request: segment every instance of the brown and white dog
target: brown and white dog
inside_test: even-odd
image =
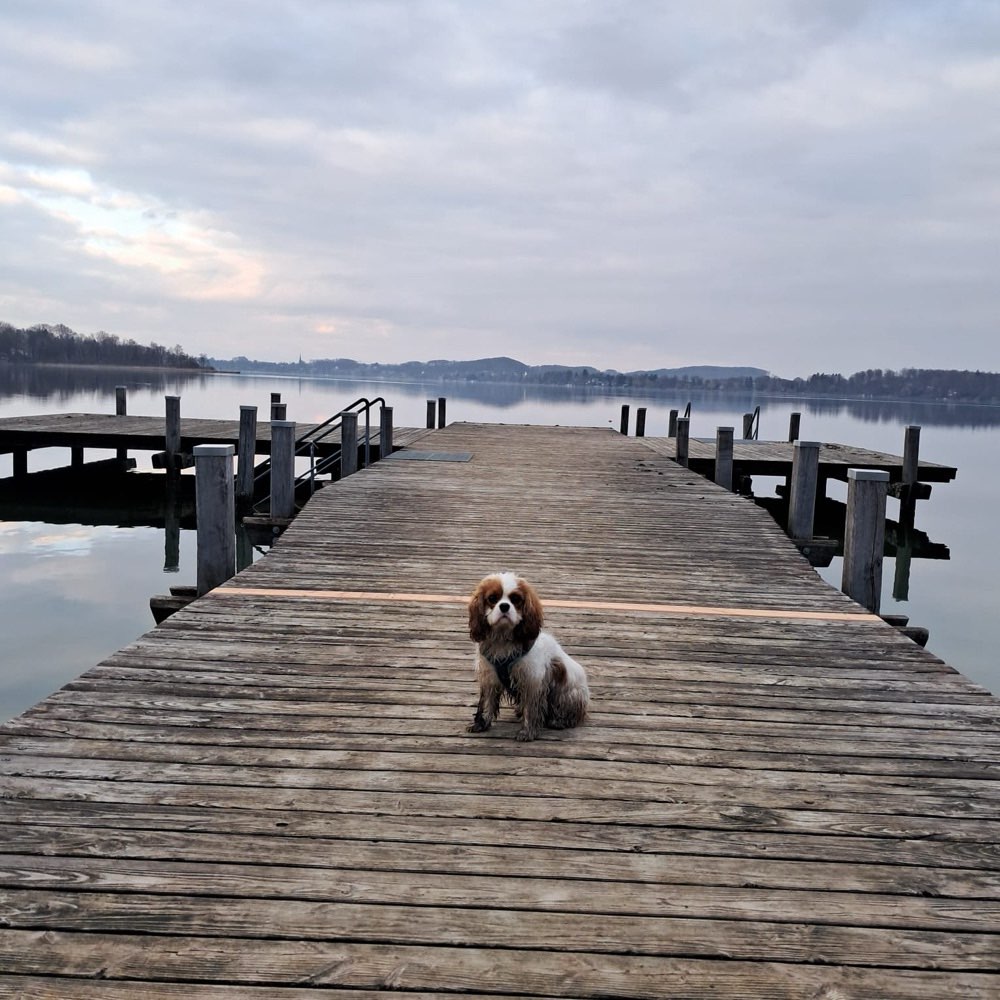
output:
[[[589,692],[584,668],[566,653],[550,632],[542,631],[543,613],[537,593],[525,580],[510,571],[486,576],[479,584],[468,604],[470,637],[478,644],[476,671],[479,687],[479,702],[473,721],[467,728],[471,733],[489,730],[498,716],[502,697],[506,696],[515,707],[515,714],[523,723],[515,738],[526,742],[535,739],[543,727],[558,729],[575,727],[585,719],[589,701]]]

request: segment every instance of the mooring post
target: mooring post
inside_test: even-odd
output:
[[[382,405],[380,409],[379,454],[380,458],[386,458],[392,454],[393,446],[393,407]]]
[[[444,428],[446,425],[446,397],[438,397],[437,414],[437,428]]]
[[[902,489],[900,493],[900,525],[906,533],[914,526],[919,470],[919,455],[920,425],[908,425],[905,429],[902,471]]]
[[[342,480],[357,471],[358,459],[357,412],[344,411],[340,414],[341,420],[341,435],[340,476]]]
[[[254,462],[256,450],[257,430],[257,406],[241,406],[237,458],[236,501],[239,510],[245,510],[252,504],[254,492]]]
[[[180,396],[165,396],[165,451],[167,458],[167,470],[175,470],[179,468],[179,455],[181,448]]]
[[[271,392],[270,397],[271,413],[270,418],[271,420],[280,419],[285,419],[285,414],[276,412],[274,407],[281,405],[281,392]]]
[[[866,469],[848,469],[848,494],[845,527],[842,591],[874,613],[879,611],[881,596],[882,568],[885,530],[885,516],[889,473],[882,470]]]
[[[434,429],[436,425],[436,409],[437,405],[434,399],[427,399],[426,422],[426,429]]]
[[[647,408],[645,407],[639,407],[636,411],[636,422],[635,433],[637,437],[645,437],[645,428]]]
[[[714,479],[715,483],[732,492],[733,484],[734,427],[717,426],[716,447],[715,472]]]
[[[13,466],[13,474],[14,478],[20,478],[28,475],[28,453],[29,449],[22,447],[13,448],[12,454]]]
[[[743,416],[743,439],[746,440],[752,439],[754,413],[745,413]]]
[[[789,426],[788,441],[793,443],[799,440],[801,417],[801,413],[797,412],[790,413]]]
[[[676,432],[676,461],[681,465],[687,467],[689,463],[689,426],[690,422],[689,418],[678,418]]]
[[[84,448],[81,446],[71,446],[70,450],[71,458],[71,467],[76,468],[81,468],[84,464]]]
[[[669,412],[668,429],[668,437],[674,438],[677,434],[677,424],[679,411],[676,409],[671,409]]]
[[[116,406],[116,416],[125,416],[127,413],[127,386],[116,386],[115,392]],[[123,460],[127,459],[127,448],[121,447],[116,450],[116,455],[119,460]]]
[[[294,516],[295,500],[294,491],[295,421],[279,420],[271,422],[270,502],[270,517],[287,519]]]
[[[230,445],[198,445],[193,448],[196,476],[197,562],[197,592],[200,597],[233,576],[235,564],[235,501],[233,475],[234,446]]]
[[[621,406],[620,425],[620,434],[628,436],[630,408],[628,404],[624,404]]]
[[[287,419],[287,403],[278,402],[271,405],[271,421],[283,421]]]
[[[795,441],[793,447],[792,470],[789,489],[789,509],[787,530],[790,537],[797,540],[808,540],[813,537],[819,468],[820,442]]]

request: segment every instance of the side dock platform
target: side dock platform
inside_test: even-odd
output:
[[[822,581],[766,511],[675,463],[646,441],[599,429],[453,424],[315,494],[268,555],[0,729],[0,997],[181,1000],[364,998],[389,989],[424,997],[791,997],[986,1000],[1000,995],[1000,700]],[[488,734],[466,733],[477,700],[464,600],[485,573],[512,567],[537,585],[550,629],[589,672],[593,712],[582,727],[518,744],[509,708]]]

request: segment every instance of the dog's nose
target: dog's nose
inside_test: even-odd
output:
[[[506,614],[510,609],[510,604],[507,602],[501,602],[499,605],[499,609],[501,613]]]

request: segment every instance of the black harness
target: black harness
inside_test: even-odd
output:
[[[513,668],[527,653],[531,649],[531,644],[520,652],[514,652],[502,657],[496,658],[483,654],[485,658],[493,668],[502,686],[509,695],[513,696],[514,692],[512,684],[511,672]]]

